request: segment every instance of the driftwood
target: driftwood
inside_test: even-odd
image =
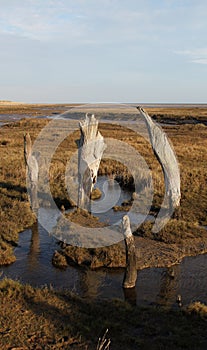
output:
[[[180,173],[178,163],[174,152],[165,133],[151,118],[146,111],[139,107],[137,108],[144,120],[147,126],[151,144],[155,155],[157,158],[162,168],[164,174],[165,184],[165,203],[167,203],[169,211],[168,215],[172,215],[174,209],[180,205],[181,192],[180,191]],[[161,212],[155,223],[154,232],[159,231],[160,228],[162,228],[162,220],[164,216]]]
[[[126,269],[123,282],[123,287],[126,288],[131,288],[135,287],[137,277],[136,260],[136,250],[134,242],[134,238],[131,231],[129,216],[125,215],[122,220],[122,226],[123,234],[125,238],[126,254]]]
[[[24,134],[24,155],[26,167],[27,177],[27,186],[30,198],[31,205],[32,209],[37,209],[38,207],[37,189],[39,169],[38,164],[36,157],[32,154],[32,147],[31,138],[29,133]]]
[[[79,147],[78,160],[78,181],[79,185],[78,194],[78,207],[86,210],[91,211],[91,199],[90,199],[93,187],[97,180],[97,175],[101,159],[103,152],[106,147],[103,137],[98,130],[98,120],[92,115],[90,116],[86,113],[86,118],[83,122],[79,124],[81,133],[80,139],[78,143]]]

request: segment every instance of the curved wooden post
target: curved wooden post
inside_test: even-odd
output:
[[[78,207],[91,211],[90,204],[90,198],[93,187],[97,180],[97,175],[101,159],[103,152],[106,147],[103,137],[98,130],[98,121],[93,115],[89,116],[87,113],[84,122],[79,124],[81,133],[79,144],[78,176],[79,185],[78,194]]]
[[[164,131],[155,123],[153,121],[146,111],[140,107],[136,107],[144,119],[148,129],[150,140],[154,153],[158,160],[162,168],[164,175],[165,179],[166,193],[169,198],[170,207],[174,208],[180,205],[180,200],[181,196],[180,189],[180,172],[177,160],[174,152]]]
[[[180,172],[178,162],[174,151],[165,133],[151,118],[145,110],[140,107],[136,107],[143,118],[146,124],[148,131],[152,148],[162,168],[164,174],[165,184],[165,195],[163,203],[166,208],[161,210],[158,214],[152,229],[152,232],[158,232],[162,228],[172,215],[175,208],[179,207],[180,203],[181,196],[180,187]]]
[[[131,288],[135,287],[136,283],[137,276],[136,261],[136,250],[134,242],[134,238],[131,231],[129,216],[125,215],[122,220],[122,228],[123,234],[125,238],[126,254],[126,269],[124,278],[123,283],[123,288]]]

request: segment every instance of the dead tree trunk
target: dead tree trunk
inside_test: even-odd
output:
[[[37,186],[38,182],[38,175],[39,171],[38,164],[36,157],[32,154],[32,147],[31,138],[29,133],[24,134],[24,155],[26,167],[27,175],[27,186],[30,198],[31,206],[33,210],[38,209]]]
[[[126,254],[126,269],[124,278],[123,283],[123,287],[126,288],[131,288],[135,287],[137,277],[136,260],[136,253],[134,241],[134,238],[131,231],[129,218],[126,214],[123,218],[122,222],[122,226],[123,234],[125,238]]]
[[[139,107],[137,108],[144,119],[148,129],[149,134],[152,147],[155,154],[163,170],[164,176],[165,177],[166,193],[169,199],[170,207],[174,208],[180,205],[180,200],[181,196],[180,189],[180,173],[178,163],[174,152],[164,131],[155,123],[153,121],[146,111]]]
[[[86,118],[82,124],[81,121],[79,125],[80,127],[81,135],[78,145],[79,143],[78,176],[79,185],[78,194],[78,207],[86,210],[91,211],[91,207],[90,203],[91,201],[90,197],[92,192],[93,187],[97,180],[97,175],[99,167],[103,152],[106,147],[103,137],[98,130],[98,121],[93,115],[89,116],[86,113]]]
[[[158,160],[162,168],[164,174],[165,186],[165,196],[163,204],[165,205],[167,210],[162,210],[159,212],[154,225],[152,229],[153,232],[158,232],[165,224],[171,216],[175,208],[179,207],[180,203],[181,194],[180,189],[180,172],[177,160],[173,149],[165,133],[151,118],[146,111],[139,107],[138,109],[146,124],[149,134],[150,140],[154,153]]]

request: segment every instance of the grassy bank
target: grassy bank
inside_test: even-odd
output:
[[[98,338],[102,336],[108,328],[107,338],[111,340],[110,350],[123,349],[177,349],[206,349],[207,345],[206,333],[207,319],[206,306],[200,303],[193,304],[184,309],[179,309],[171,310],[153,307],[140,308],[132,306],[128,303],[119,300],[105,301],[93,303],[73,295],[61,292],[55,292],[46,288],[39,290],[27,285],[23,286],[16,282],[9,280],[2,280],[0,284],[0,304],[1,308],[0,341],[0,348],[5,350],[12,349],[75,349],[96,349]]]

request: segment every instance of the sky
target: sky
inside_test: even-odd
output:
[[[207,0],[201,0],[20,0],[0,0],[0,100],[8,100],[35,103],[78,103],[106,102],[167,103],[207,103]]]

